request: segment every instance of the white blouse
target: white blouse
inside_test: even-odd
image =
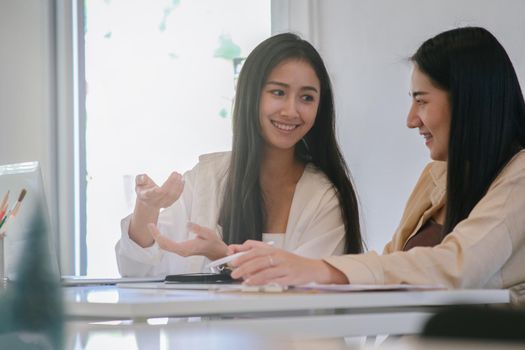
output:
[[[303,256],[314,258],[319,258],[343,254],[345,243],[345,229],[337,196],[332,184],[322,172],[309,163],[296,186],[290,210],[286,232],[282,234],[263,234],[263,241],[274,241],[274,246],[279,247]],[[160,212],[158,223],[158,227],[161,232],[177,242],[191,239],[194,235],[188,232],[186,226],[190,221],[209,228],[215,228],[219,235],[218,221],[230,159],[230,151],[200,156],[198,165],[184,174],[185,187],[181,196],[173,205]],[[163,250],[155,243],[150,247],[142,248],[129,238],[128,232],[131,215],[121,220],[121,238],[117,243],[115,248],[119,271],[122,276],[161,276],[169,274],[201,272],[207,272],[205,267],[209,260],[203,256],[183,257]]]

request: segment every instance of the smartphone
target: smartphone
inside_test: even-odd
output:
[[[240,281],[234,279],[230,276],[230,272],[231,271],[227,270],[220,273],[195,273],[183,274],[169,275],[165,277],[165,282],[170,283],[177,283],[200,284],[225,284],[240,283]]]

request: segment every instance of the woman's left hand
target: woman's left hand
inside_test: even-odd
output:
[[[247,251],[247,253],[232,261],[230,265],[235,268],[230,275],[236,279],[243,278],[245,283],[251,285],[262,285],[270,283],[276,283],[280,285],[295,285],[304,284],[312,282],[321,283],[329,283],[330,273],[329,269],[334,269],[321,260],[309,259],[286,251],[281,249],[274,248],[264,243],[250,240],[241,245],[229,245],[233,252]]]
[[[202,255],[211,260],[215,260],[223,257],[232,254],[232,250],[227,246],[217,233],[210,229],[193,223],[188,223],[188,230],[196,234],[196,237],[187,241],[177,242],[160,233],[159,229],[153,224],[151,223],[147,225],[149,231],[161,249],[172,252],[181,256],[185,257],[197,255]]]

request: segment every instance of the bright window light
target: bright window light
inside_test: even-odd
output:
[[[195,165],[200,154],[228,150],[231,146],[231,112],[236,68],[254,47],[271,34],[270,0],[85,0],[86,137],[87,199],[86,208],[87,242],[87,274],[93,276],[117,276],[114,246],[120,236],[120,219],[132,212],[134,201],[134,176],[140,173],[147,173],[158,183],[162,183],[172,171],[184,172]]]

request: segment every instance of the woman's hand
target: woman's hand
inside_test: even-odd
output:
[[[182,175],[174,171],[163,184],[159,187],[148,175],[144,174],[138,175],[135,180],[136,184],[135,189],[137,196],[137,201],[150,208],[157,210],[171,206],[180,196],[184,188],[184,184]]]
[[[321,260],[311,259],[294,254],[281,249],[274,248],[262,242],[248,240],[243,245],[229,245],[233,252],[247,251],[247,253],[232,261],[230,265],[235,267],[231,275],[234,279],[243,278],[245,283],[251,285],[261,285],[271,283],[276,283],[280,285],[296,285],[314,282],[322,284],[335,283],[348,283],[347,279],[343,273],[337,270]]]
[[[157,186],[154,181],[145,174],[138,175],[135,180],[136,184],[135,189],[137,196],[134,210],[128,231],[129,237],[141,247],[149,247],[155,242],[148,232],[147,223],[157,223],[160,210],[173,204],[180,196],[184,187],[184,183],[181,175],[175,172],[173,172],[164,183],[161,187]]]
[[[161,233],[154,224],[150,223],[148,226],[148,230],[161,249],[172,252],[181,256],[186,257],[196,255],[202,255],[211,260],[215,260],[223,257],[227,255],[232,254],[232,250],[224,243],[217,233],[210,229],[193,223],[188,223],[188,229],[192,232],[196,234],[196,238],[189,240],[180,242],[176,242]]]

